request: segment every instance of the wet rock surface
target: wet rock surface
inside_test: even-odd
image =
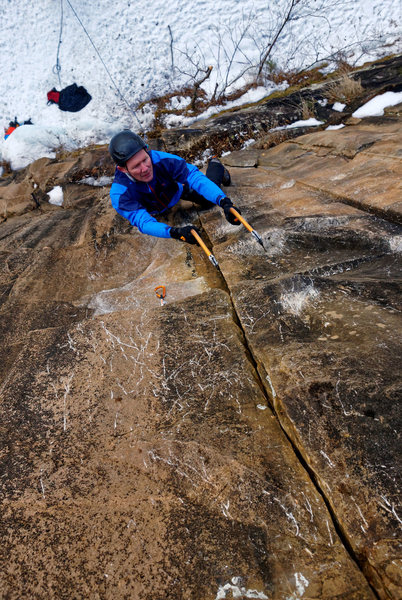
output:
[[[98,149],[62,160],[59,169],[40,160],[18,175],[18,185],[37,185],[43,194],[39,205],[17,212],[10,205],[0,226],[1,438],[1,591],[3,598],[186,599],[259,598],[272,600],[401,598],[400,467],[398,451],[400,382],[400,208],[397,197],[400,173],[400,118],[396,108],[382,119],[357,122],[342,130],[305,135],[270,150],[258,149],[226,157],[234,182],[227,192],[264,239],[265,251],[244,228],[230,227],[218,209],[198,215],[190,206],[172,216],[174,223],[197,222],[218,260],[221,272],[215,270],[198,247],[142,236],[113,213],[106,188],[80,185],[82,177],[106,175],[109,168]],[[44,201],[48,190],[57,183],[65,190],[66,205],[57,208]],[[153,288],[166,285],[165,305],[161,305]],[[32,175],[47,170],[48,179]]]
[[[231,170],[234,187],[231,197],[262,237],[266,250],[262,249],[244,229],[237,234],[216,215],[203,216],[204,226],[213,242],[213,250],[229,288],[235,308],[271,403],[284,429],[300,453],[330,506],[335,519],[363,570],[381,598],[399,598],[401,589],[400,500],[400,416],[401,380],[400,376],[401,338],[400,298],[401,286],[401,235],[400,222],[401,128],[391,115],[368,123],[363,121],[344,130],[307,135],[259,154],[257,170],[244,167],[244,158]],[[237,162],[232,156],[227,159],[232,165]],[[386,146],[389,156],[381,150]]]

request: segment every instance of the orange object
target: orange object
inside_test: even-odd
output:
[[[242,217],[238,211],[232,207],[231,206],[230,211],[246,228],[250,233],[255,230],[253,230],[253,229],[246,220]]]
[[[162,285],[160,286],[155,287],[155,292],[157,296],[160,300],[161,301],[161,305],[162,307],[164,303],[164,299],[166,295],[166,290],[165,286]]]
[[[265,249],[263,243],[261,236],[255,231],[252,227],[241,215],[238,211],[232,207],[231,206],[230,211],[246,228],[254,237],[261,246]]]
[[[20,125],[15,125],[17,126],[10,126],[5,132],[5,139]]]
[[[218,263],[216,259],[212,253],[209,250],[201,238],[194,229],[191,229],[191,232],[200,246],[204,251],[213,265],[218,268]]]

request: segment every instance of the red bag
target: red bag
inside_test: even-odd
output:
[[[56,103],[58,104],[59,102],[60,92],[58,92],[54,87],[52,90],[47,93],[48,103],[49,104]]]

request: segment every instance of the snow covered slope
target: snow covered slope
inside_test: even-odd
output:
[[[216,85],[237,78],[245,68],[258,61],[292,0],[175,0],[140,3],[130,0],[34,0],[2,0],[0,7],[0,126],[5,127],[16,115],[21,122],[30,117],[35,125],[46,129],[41,138],[47,135],[59,137],[70,147],[96,142],[105,143],[120,127],[145,128],[151,119],[151,113],[133,112],[140,102],[178,87],[186,82],[194,72],[191,60],[200,66],[213,65],[212,76],[204,83],[208,92]],[[304,67],[346,45],[352,54],[351,60],[362,61],[390,52],[394,49],[401,17],[400,0],[302,0],[310,5],[309,16],[301,16],[284,28],[272,58],[277,66]],[[61,112],[56,105],[47,106],[46,93],[53,87],[59,89],[73,83],[86,86],[93,99],[80,113]],[[232,51],[241,38],[240,51],[231,63]],[[250,72],[231,85],[232,89],[243,84]],[[55,70],[58,47],[60,71]],[[365,40],[364,56],[360,45],[358,40]],[[20,136],[32,137],[32,132]]]

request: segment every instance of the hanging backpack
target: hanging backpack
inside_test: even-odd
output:
[[[63,89],[59,92],[54,88],[47,93],[48,105],[50,104],[57,103],[60,109],[64,111],[76,112],[82,110],[90,101],[92,97],[83,86],[78,86],[75,83]]]

